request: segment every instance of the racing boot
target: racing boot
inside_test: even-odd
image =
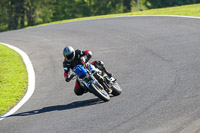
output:
[[[108,76],[110,79],[112,77],[112,73],[110,73],[105,69],[104,71]]]
[[[112,76],[112,74],[107,71],[104,65],[103,61],[96,61],[95,64],[95,66],[101,70],[102,71],[106,73],[109,77],[110,79]]]

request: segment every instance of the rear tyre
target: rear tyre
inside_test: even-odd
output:
[[[113,91],[112,89],[112,95],[115,96],[117,96],[121,94],[122,90],[118,83],[117,84],[116,80],[112,86]]]
[[[97,82],[94,83],[90,85],[90,89],[93,93],[95,95],[99,98],[105,102],[109,101],[110,100],[110,96],[109,95],[104,89],[102,85],[101,85]]]

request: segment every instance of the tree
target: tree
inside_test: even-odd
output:
[[[145,5],[149,8],[161,8],[166,7],[177,6],[189,4],[199,3],[200,1],[200,0],[146,0]],[[147,4],[149,1],[150,5],[150,6]]]
[[[123,0],[124,9],[123,12],[130,12],[131,10],[131,6],[132,0]]]
[[[7,7],[6,9],[7,4],[5,0],[1,0],[0,3],[0,31],[3,31],[7,29],[8,18],[7,11]]]
[[[131,4],[132,0],[0,0],[0,27],[1,27],[0,31],[7,30],[11,30],[21,28],[28,26],[32,26],[38,24],[45,23],[58,20],[68,19],[88,16],[101,15],[116,13],[119,13],[131,11]]]

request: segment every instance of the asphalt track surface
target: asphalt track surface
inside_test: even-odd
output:
[[[16,113],[0,122],[0,133],[103,133],[196,133],[200,132],[200,49],[200,20],[198,19],[161,16],[142,16],[138,17],[128,17],[101,19],[64,23],[19,30],[0,33],[0,41],[6,43],[13,45],[21,49],[28,54],[33,64],[36,76],[36,84],[34,93],[27,103],[22,106]],[[122,94],[117,97],[112,97],[110,101],[105,103],[99,100],[89,92],[80,97],[76,96],[73,91],[74,81],[67,83],[64,81],[62,63],[63,60],[62,51],[65,45],[72,45],[75,49],[90,50],[94,53],[91,60],[103,60],[108,70],[112,72],[117,79],[123,90]]]

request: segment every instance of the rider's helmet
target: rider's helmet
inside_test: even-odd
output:
[[[70,46],[66,46],[63,51],[63,56],[65,57],[66,61],[71,62],[74,60],[75,56],[75,50]]]

